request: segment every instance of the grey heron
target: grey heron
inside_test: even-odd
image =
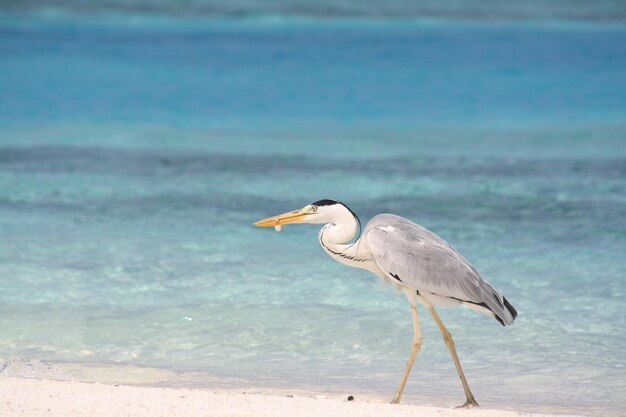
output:
[[[297,210],[260,220],[254,224],[261,227],[275,227],[279,232],[282,225],[293,223],[324,224],[318,235],[321,246],[330,257],[346,265],[371,271],[405,293],[410,305],[414,335],[410,354],[398,388],[391,403],[399,403],[413,363],[422,343],[422,339],[417,311],[417,302],[421,303],[430,313],[438,327],[448,348],[462,383],[467,401],[460,407],[473,407],[478,405],[469,387],[457,355],[454,340],[435,310],[434,306],[464,305],[474,310],[492,316],[504,326],[512,324],[517,315],[515,308],[479,274],[475,268],[445,240],[429,230],[402,217],[391,214],[381,214],[374,217],[361,232],[361,224],[357,215],[343,203],[328,199],[322,199]]]

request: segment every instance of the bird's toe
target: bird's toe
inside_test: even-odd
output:
[[[470,408],[479,407],[479,404],[472,398],[473,399],[468,399],[464,404],[457,407],[455,408]]]

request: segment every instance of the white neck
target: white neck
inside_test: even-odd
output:
[[[340,245],[349,242],[356,235],[358,224],[355,218],[351,214],[348,216],[342,216],[342,218],[327,224],[320,230],[320,241],[323,237],[323,242],[328,245]]]
[[[365,246],[361,248],[360,239],[352,243],[346,243],[355,237],[357,231],[358,223],[354,217],[350,214],[350,218],[344,217],[341,222],[327,224],[320,230],[319,235],[320,243],[324,249],[331,257],[339,262],[352,266],[361,267],[365,267],[365,263],[371,259],[370,253]]]

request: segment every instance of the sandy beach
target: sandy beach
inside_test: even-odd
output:
[[[511,411],[493,410],[480,408],[467,410],[407,405],[395,405],[378,402],[347,401],[347,399],[315,397],[266,395],[225,392],[215,392],[203,390],[128,386],[53,380],[0,377],[0,416],[24,416],[35,417],[42,416],[87,417],[129,416],[172,417],[181,416],[260,417],[264,416],[281,417],[333,416],[420,417],[494,417],[547,416],[543,414],[528,414]]]

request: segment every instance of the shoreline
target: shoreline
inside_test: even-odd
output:
[[[242,417],[279,417],[338,416],[415,417],[507,417],[531,416],[538,417],[565,417],[565,415],[528,413],[481,408],[461,409],[386,403],[381,401],[361,400],[350,401],[336,397],[320,395],[314,396],[224,392],[200,389],[137,386],[1,376],[0,381],[0,416],[26,415],[30,417],[47,416],[84,417],[96,415],[100,417],[112,416],[189,417],[199,416]]]
[[[389,403],[390,397],[371,390],[347,390],[325,385],[284,383],[266,384],[195,371],[177,371],[169,369],[129,364],[117,364],[93,362],[60,362],[12,357],[0,360],[0,416],[26,415],[31,416],[116,416],[120,415],[139,416],[180,416],[208,415],[203,403],[229,404],[226,408],[221,406],[215,416],[313,416],[324,415],[393,417],[397,416],[444,417],[508,417],[519,416],[578,417],[599,415],[618,416],[612,413],[598,413],[574,407],[566,409],[538,404],[523,403],[515,404],[482,403],[479,409],[456,409],[457,403],[444,396],[406,396],[400,405]],[[181,395],[196,398],[191,405],[177,400]],[[109,402],[116,405],[118,411],[107,414]],[[126,404],[131,412],[124,413],[120,404]],[[245,404],[253,404],[252,412],[245,408]],[[294,403],[284,404],[285,399],[290,399]],[[347,403],[352,404],[351,408],[344,408]],[[158,415],[160,409],[168,411]],[[407,407],[411,412],[405,412],[403,407]],[[151,405],[158,404],[158,411]],[[349,395],[354,401],[347,402]],[[81,405],[71,409],[75,403]],[[265,409],[273,411],[263,414]]]

